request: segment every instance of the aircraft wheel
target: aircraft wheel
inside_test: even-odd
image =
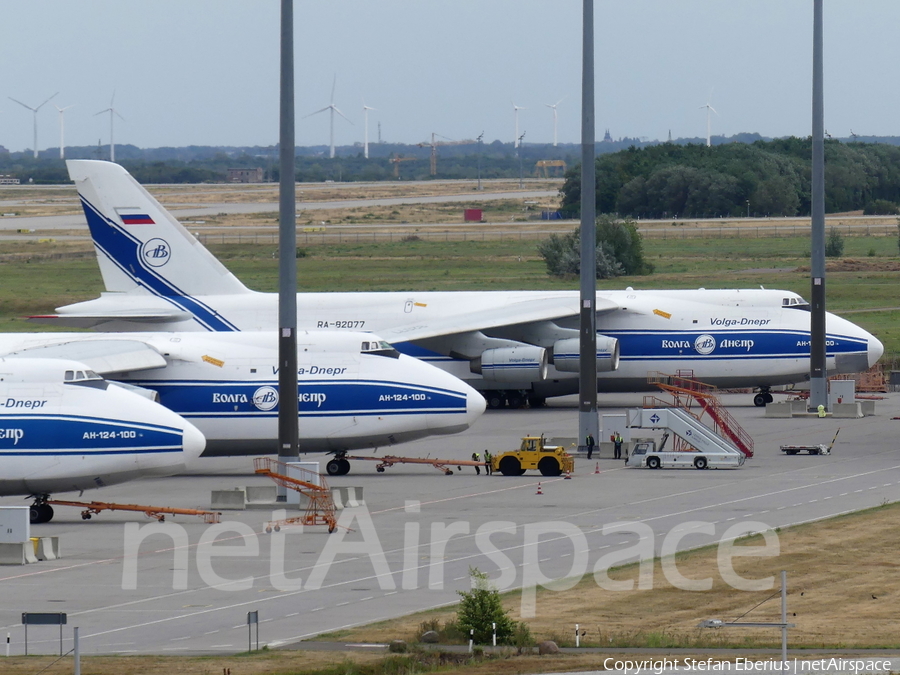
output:
[[[765,402],[768,403],[772,403],[774,400],[773,394],[767,392],[764,394]]]
[[[504,407],[505,399],[500,392],[493,391],[486,394],[485,397],[488,408],[493,409],[498,409]]]
[[[557,476],[561,475],[562,471],[559,461],[555,458],[551,457],[543,457],[538,464],[538,469],[543,476]]]
[[[704,457],[697,457],[694,462],[694,466],[698,469],[702,470],[708,468],[708,460]]]
[[[502,458],[499,464],[499,470],[503,475],[508,476],[522,475],[524,471],[521,467],[520,461],[516,457],[510,456]]]
[[[340,461],[341,466],[339,475],[345,475],[349,473],[351,466],[349,460],[342,458]]]
[[[649,457],[647,460],[647,464],[648,468],[653,469],[658,469],[660,466],[660,461],[658,457]]]
[[[334,476],[338,475],[342,475],[342,467],[341,460],[336,458],[329,461],[326,465],[326,470],[329,475]]]
[[[753,396],[753,402],[756,407],[763,407],[767,404],[766,398],[767,394],[759,393]],[[771,394],[767,395],[771,397]]]
[[[544,407],[546,404],[546,398],[538,396],[532,396],[528,398],[529,407],[535,408]]]
[[[515,393],[508,396],[507,401],[509,408],[514,409],[519,409],[524,407],[525,401],[525,397]]]
[[[39,524],[48,522],[52,520],[54,513],[52,506],[45,503],[35,503],[30,508],[30,524]]]

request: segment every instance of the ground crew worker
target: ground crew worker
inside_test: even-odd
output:
[[[486,475],[492,475],[492,456],[490,452],[486,448],[485,453],[485,461]]]
[[[480,463],[481,461],[479,453],[473,451],[472,456],[472,461]],[[478,464],[475,465],[476,474],[480,476],[480,468]]]
[[[594,450],[595,444],[595,440],[592,434],[589,434],[586,438],[587,453],[587,457],[589,460],[592,458],[592,454]]]
[[[623,440],[621,436],[618,431],[616,431],[613,439],[614,445],[614,459],[621,459]]]

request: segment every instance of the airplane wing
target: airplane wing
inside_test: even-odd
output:
[[[186,311],[172,310],[154,310],[113,311],[98,313],[70,313],[47,315],[37,315],[26,317],[29,322],[65,327],[82,328],[92,328],[99,325],[111,322],[164,323],[193,320],[193,315]]]
[[[578,299],[538,298],[509,303],[503,307],[460,315],[456,314],[431,320],[419,321],[389,329],[379,329],[379,335],[392,343],[407,342],[508,326],[519,325],[579,315]],[[602,298],[597,298],[596,312],[608,312],[619,308],[618,304]]]
[[[146,343],[135,340],[101,340],[67,341],[59,344],[28,348],[6,355],[7,358],[32,358],[69,359],[83,363],[100,375],[130,371],[139,371],[165,367],[167,363],[164,357]]]

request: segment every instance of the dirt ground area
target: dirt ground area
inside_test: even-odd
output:
[[[791,647],[830,648],[848,647],[857,648],[891,647],[899,644],[897,603],[900,599],[900,562],[895,554],[900,535],[900,505],[890,505],[869,511],[776,532],[781,553],[773,557],[735,557],[734,571],[749,580],[773,577],[771,590],[755,592],[737,590],[724,583],[718,567],[715,549],[704,549],[676,556],[677,571],[689,579],[713,578],[711,591],[682,591],[668,583],[658,560],[653,567],[652,590],[637,590],[638,568],[636,564],[609,573],[613,580],[635,580],[633,591],[606,591],[588,576],[570,591],[539,591],[536,618],[526,621],[536,639],[558,639],[562,645],[572,642],[575,623],[587,631],[582,645],[621,647],[657,646],[708,647],[732,645],[779,647],[780,631],[769,628],[710,630],[696,627],[701,620],[716,618],[727,621],[780,622],[779,582],[781,569],[787,572],[789,622],[796,623],[789,636]],[[414,639],[422,622],[433,618],[444,622],[455,617],[455,608],[402,618],[345,632],[333,637],[342,641],[381,642],[399,638]],[[504,595],[504,604],[518,619],[519,593]],[[761,536],[739,543],[751,547],[763,544]]]

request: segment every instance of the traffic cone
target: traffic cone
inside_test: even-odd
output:
[[[599,463],[600,462],[597,462],[594,474],[600,474]]]
[[[565,480],[569,480],[572,478],[571,474],[569,470],[567,470],[564,478]]]
[[[539,481],[537,488],[536,495],[543,495],[541,483]]]

